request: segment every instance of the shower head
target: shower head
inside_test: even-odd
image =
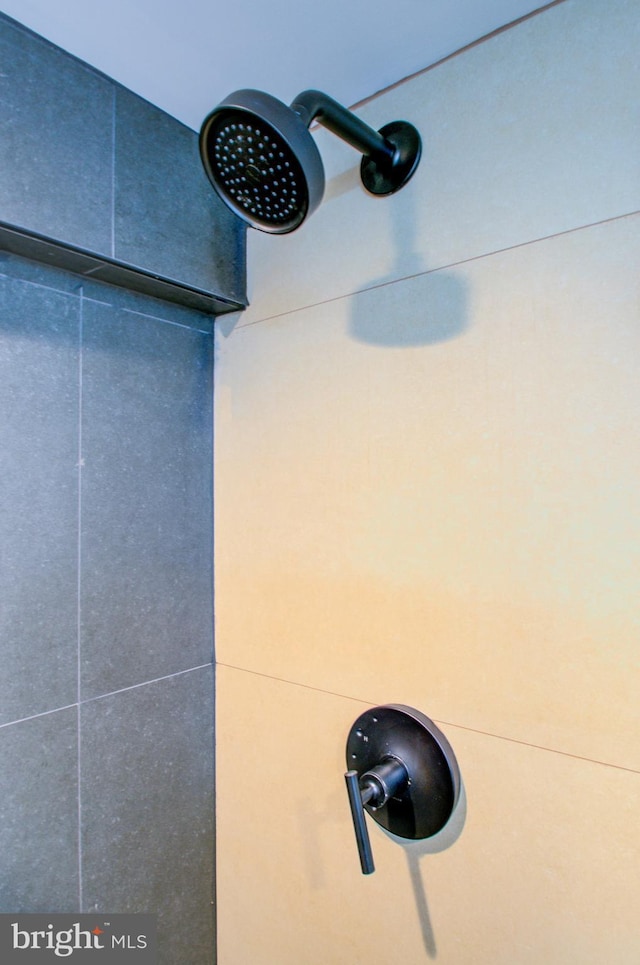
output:
[[[242,90],[228,96],[204,121],[200,135],[200,152],[206,172],[213,186],[224,202],[239,216],[253,226],[270,233],[286,233],[295,229],[320,203],[324,190],[324,173],[321,158],[312,136],[297,114],[271,95],[253,90]]]
[[[376,132],[345,108],[321,92],[310,90],[298,95],[289,107],[271,95],[259,91],[246,89],[235,92],[223,100],[204,120],[200,133],[200,154],[206,172],[216,192],[232,211],[251,226],[268,233],[283,234],[295,230],[321,203],[325,182],[322,161],[314,140],[308,129],[314,119],[362,152],[361,178],[366,190],[375,195],[392,194],[407,183],[417,168],[421,152],[420,134],[406,121],[392,122]]]

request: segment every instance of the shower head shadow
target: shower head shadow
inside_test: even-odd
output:
[[[406,121],[395,121],[376,131],[327,95],[315,90],[304,91],[288,106],[266,92],[244,89],[229,95],[203,121],[199,140],[200,154],[205,171],[216,192],[229,208],[250,226],[269,233],[284,234],[295,230],[321,204],[325,181],[322,159],[308,126],[315,120],[363,154],[360,170],[362,183],[369,193],[381,196],[393,194],[407,183],[417,168],[421,153],[421,140],[418,131]]]

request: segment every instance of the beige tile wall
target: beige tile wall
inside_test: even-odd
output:
[[[241,317],[244,324],[415,273],[444,267],[467,259],[637,210],[640,169],[637,134],[640,123],[640,24],[636,0],[568,0],[476,46],[367,104],[359,113],[373,128],[403,117],[418,127],[423,137],[423,160],[412,182],[391,199],[371,198],[359,185],[359,154],[331,134],[319,129],[317,136],[328,181],[325,201],[301,231],[278,238],[250,231],[248,252],[250,309]]]
[[[638,774],[449,725],[445,730],[456,752],[464,780],[466,796],[448,828],[433,839],[401,847],[370,821],[376,872],[370,876],[361,876],[344,789],[344,737],[365,706],[352,699],[221,665],[218,678],[218,759],[219,963],[297,965],[356,965],[437,962],[470,965],[569,965],[637,965],[640,946],[638,931],[638,872],[640,780]]]
[[[220,965],[303,965],[430,960],[450,965],[639,962],[640,590],[640,181],[638,119],[640,12],[632,0],[567,0],[370,102],[361,113],[375,127],[402,115],[420,127],[425,143],[424,159],[412,183],[393,199],[371,199],[360,189],[351,150],[322,131],[318,137],[330,177],[326,204],[289,239],[252,234],[253,305],[233,328],[220,324],[217,336],[216,455],[216,618],[218,670],[218,900]],[[343,784],[344,744],[352,722],[367,704],[409,703],[440,722],[459,757],[466,795],[451,824],[438,839],[405,848],[372,826],[376,875],[360,876]]]

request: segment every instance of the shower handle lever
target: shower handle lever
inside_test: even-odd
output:
[[[367,874],[374,873],[375,867],[365,817],[364,808],[367,804],[374,810],[382,808],[388,800],[407,786],[409,779],[407,769],[399,759],[387,755],[381,762],[359,778],[357,770],[348,770],[345,774],[345,779],[362,873]]]
[[[367,801],[360,790],[358,772],[354,770],[350,770],[345,773],[346,784],[361,868],[363,874],[371,874],[375,869],[369,836],[365,819],[363,806],[373,794],[373,788],[367,788]]]

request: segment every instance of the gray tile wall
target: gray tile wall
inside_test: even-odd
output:
[[[93,282],[5,254],[0,259],[0,649],[0,912],[148,911],[158,914],[162,965],[210,965],[213,956],[212,403],[211,319],[197,312]]]
[[[199,158],[197,133],[142,99],[0,13],[0,246],[78,272],[215,313],[240,309],[245,303],[245,229],[210,188]]]

